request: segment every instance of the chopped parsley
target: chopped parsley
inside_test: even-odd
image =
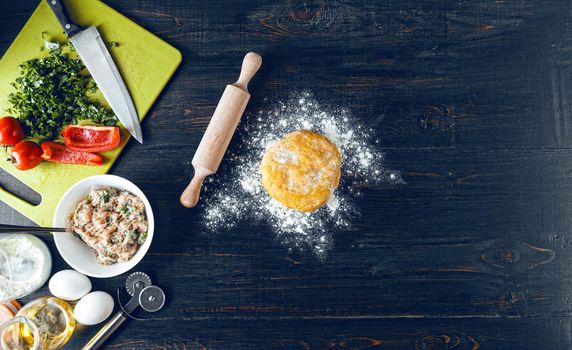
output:
[[[143,245],[147,237],[147,232],[143,232],[145,233],[140,234],[137,240],[138,245],[141,246]]]
[[[111,235],[111,242],[116,244],[120,242],[119,234],[117,232]]]
[[[125,203],[119,208],[121,209],[119,209],[122,214],[127,214],[131,211],[129,206]]]
[[[82,61],[74,54],[69,54],[71,43],[66,44],[52,41],[45,41],[45,49],[49,53],[45,56],[27,61],[20,65],[20,75],[12,84],[16,91],[9,95],[10,112],[19,118],[25,130],[26,134],[39,141],[49,140],[57,138],[64,125],[71,124],[76,124],[81,120],[89,120],[94,123],[112,126],[118,122],[115,115],[92,99],[88,95],[97,92],[96,83],[88,73]]]
[[[110,194],[106,191],[103,191],[101,195],[101,199],[102,203],[108,203],[110,198]]]

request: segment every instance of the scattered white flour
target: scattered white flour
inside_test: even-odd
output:
[[[245,116],[237,134],[242,140],[233,156],[231,165],[221,165],[229,171],[223,176],[218,175],[209,177],[204,187],[205,195],[203,216],[206,227],[213,231],[232,227],[241,221],[256,221],[268,223],[279,240],[291,250],[300,250],[311,249],[318,257],[323,258],[333,245],[332,229],[348,228],[357,214],[355,198],[360,195],[360,187],[371,186],[382,183],[398,184],[403,182],[398,172],[386,169],[383,164],[384,156],[377,148],[378,141],[373,139],[374,132],[356,123],[347,109],[320,105],[310,93],[305,92],[297,95],[284,102],[278,102],[275,109],[261,111],[256,115]],[[312,130],[326,135],[338,146],[342,154],[341,179],[340,186],[334,193],[327,205],[312,213],[305,213],[286,208],[269,196],[260,184],[261,175],[259,169],[261,159],[270,146],[288,133],[300,129]]]

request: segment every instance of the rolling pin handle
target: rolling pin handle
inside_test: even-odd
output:
[[[254,52],[250,52],[245,55],[243,62],[240,75],[238,80],[232,85],[247,92],[248,92],[248,84],[252,78],[259,69],[262,63],[262,59],[260,55]]]
[[[203,168],[199,167],[195,167],[195,173],[192,180],[181,195],[180,198],[180,202],[183,206],[187,208],[191,208],[195,207],[198,202],[202,185],[204,180],[206,176],[212,174]]]

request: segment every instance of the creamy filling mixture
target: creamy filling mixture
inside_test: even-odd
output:
[[[94,250],[98,262],[104,265],[109,265],[119,262],[126,262],[135,254],[146,239],[148,227],[143,200],[127,191],[107,187],[103,188],[92,188],[84,199],[79,202],[74,212],[70,214],[68,221],[70,230]]]

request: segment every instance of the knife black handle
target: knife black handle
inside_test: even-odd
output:
[[[81,28],[75,24],[70,20],[68,16],[62,0],[45,0],[48,4],[69,37],[74,35],[81,31]]]

